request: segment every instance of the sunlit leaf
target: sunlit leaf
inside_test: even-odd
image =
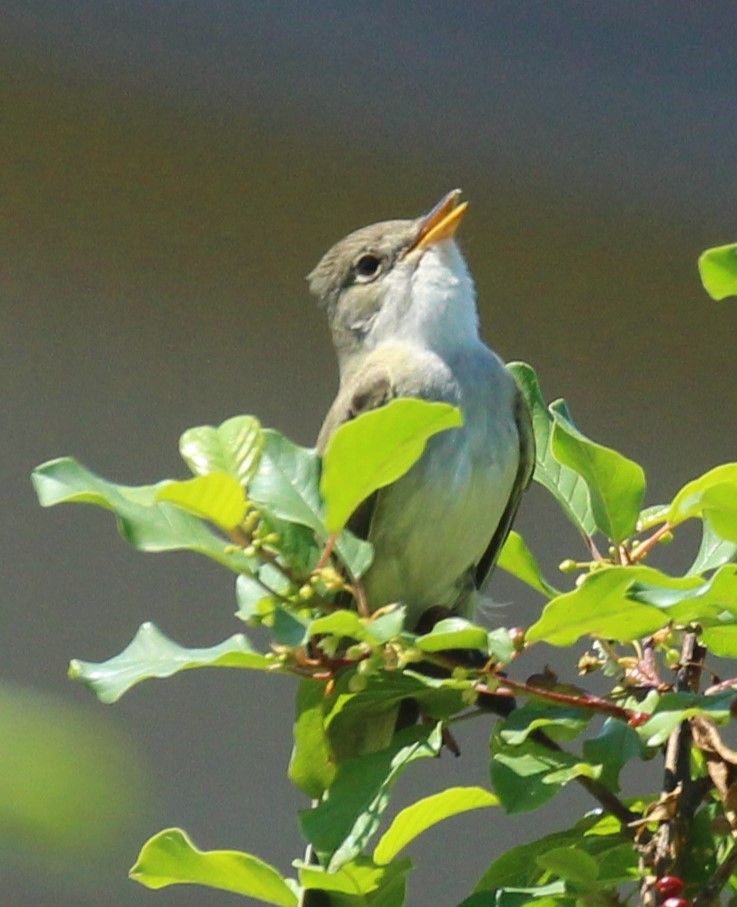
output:
[[[152,889],[159,889],[176,884],[196,884],[227,891],[280,907],[297,907],[296,883],[286,879],[272,866],[252,855],[235,851],[200,851],[181,829],[171,828],[154,835],[143,847],[130,873],[131,878]]]
[[[546,581],[536,560],[521,535],[511,530],[498,558],[497,565],[507,572],[519,579],[539,592],[548,599],[560,593]]]
[[[553,798],[566,783],[581,775],[595,778],[601,767],[592,766],[571,753],[549,749],[528,736],[518,745],[512,745],[504,739],[504,722],[499,722],[493,731],[492,739],[491,779],[493,788],[506,812],[514,814],[535,810]]]
[[[434,727],[426,725],[410,728],[397,734],[389,748],[348,760],[340,765],[334,780],[324,799],[316,808],[301,812],[300,817],[303,832],[319,853],[330,857],[328,867],[330,871],[336,870],[362,852],[377,829],[383,812],[388,804],[391,790],[400,776],[413,760],[437,755],[442,744],[440,724]]]
[[[536,464],[533,478],[547,489],[557,500],[568,517],[580,532],[591,537],[595,532],[596,527],[588,491],[584,481],[576,472],[561,464],[553,455],[551,448],[553,417],[545,403],[535,372],[528,364],[516,362],[508,365],[526,399],[532,417],[536,446]]]
[[[575,739],[586,727],[593,716],[592,712],[571,707],[547,706],[536,703],[530,703],[514,710],[500,725],[499,732],[504,742],[512,746],[519,746],[536,730],[544,729],[549,737],[557,742]]]
[[[619,775],[622,768],[629,760],[642,757],[644,753],[643,745],[634,730],[623,721],[607,718],[598,734],[584,741],[583,752],[587,762],[602,765],[600,780],[613,792],[619,792]]]
[[[551,441],[551,449],[555,457],[564,465],[574,470],[586,483],[597,528],[609,539],[618,543],[629,537],[634,531],[640,512],[645,489],[645,473],[638,464],[615,451],[589,440],[573,424],[563,401],[558,401],[550,406],[554,419]]]
[[[415,641],[415,645],[422,651],[431,652],[437,652],[450,649],[477,649],[486,652],[488,639],[488,631],[481,627],[475,625],[465,619],[457,617],[453,617],[442,620],[435,624],[431,632],[418,637]]]
[[[400,398],[376,409],[364,413],[340,426],[330,439],[324,455],[320,489],[326,505],[325,524],[330,532],[341,531],[358,505],[375,491],[395,481],[406,472],[422,455],[427,441],[433,434],[462,425],[461,411],[449,404],[409,398]]]
[[[209,557],[237,572],[250,572],[255,562],[245,556],[242,550],[217,535],[200,519],[169,503],[155,501],[160,486],[153,485],[134,487],[118,485],[98,477],[72,458],[62,458],[43,464],[34,471],[32,480],[41,505],[46,507],[65,502],[93,504],[115,512],[121,535],[134,547],[144,551],[159,551],[189,550]]]
[[[498,797],[481,787],[452,787],[441,792],[424,798],[399,812],[379,841],[374,852],[374,860],[381,864],[390,862],[403,849],[423,832],[447,818],[471,810],[499,805]]]
[[[125,651],[103,663],[94,663],[77,660],[71,662],[69,672],[71,677],[79,680],[92,689],[100,700],[107,703],[115,702],[134,685],[149,678],[165,678],[183,670],[205,667],[226,667],[264,670],[274,667],[274,656],[261,654],[253,649],[245,636],[241,634],[234,635],[220,644],[209,648],[184,648],[170,640],[152,623],[144,623]]]
[[[699,258],[698,263],[699,272],[702,283],[707,292],[714,300],[719,301],[730,296],[737,296],[737,244],[730,244],[705,250]]]
[[[312,799],[319,799],[332,782],[335,772],[335,766],[331,756],[324,723],[326,700],[324,684],[312,679],[303,679],[300,683],[296,699],[297,713],[293,731],[294,745],[288,771],[290,780],[304,793]]]
[[[213,523],[226,531],[232,529],[242,521],[246,510],[246,503],[244,489],[233,476],[223,472],[214,472],[188,480],[166,482],[159,486],[155,498],[157,502],[167,501],[198,517]]]
[[[275,431],[263,430],[264,447],[257,471],[250,482],[248,490],[250,499],[269,513],[280,519],[305,526],[312,530],[320,541],[324,542],[328,536],[323,520],[323,503],[319,492],[320,459],[314,450],[300,447]],[[353,576],[361,576],[372,562],[372,548],[369,543],[356,538],[347,532],[342,532],[335,548]]]
[[[666,613],[653,606],[636,601],[628,596],[628,588],[637,580],[645,582],[663,577],[663,585],[668,580],[665,575],[645,567],[606,567],[588,574],[576,588],[551,600],[545,607],[539,620],[528,629],[526,636],[527,642],[543,641],[556,646],[569,646],[585,634],[601,638],[633,640],[654,632],[667,624],[669,619]]]
[[[360,856],[342,865],[337,871],[328,871],[322,867],[298,863],[300,881],[307,890],[315,889],[341,895],[357,898],[349,903],[368,907],[397,907],[404,904],[404,880],[412,865],[409,860],[397,860],[388,865],[380,866],[366,856]]]
[[[257,468],[263,445],[260,422],[254,416],[237,416],[226,420],[217,427],[207,425],[188,429],[180,438],[179,447],[181,456],[196,476],[201,476],[216,472],[225,472],[237,480],[241,486],[245,487]]]
[[[556,848],[539,855],[536,859],[539,866],[571,884],[575,889],[587,891],[595,887],[598,876],[598,864],[590,855],[574,846],[569,845],[564,847]]]
[[[688,693],[666,693],[662,695],[649,719],[643,724],[635,729],[641,740],[649,747],[660,746],[681,723],[694,716],[703,715],[716,724],[725,724],[730,718],[730,706],[735,697],[734,691],[727,691],[711,696]]]
[[[674,526],[690,518],[699,517],[708,520],[714,533],[723,539],[737,543],[737,463],[729,463],[716,467],[684,486],[678,493],[671,504],[668,517],[669,522]]]
[[[737,558],[737,542],[727,541],[715,532],[707,518],[702,523],[702,537],[700,547],[695,559],[686,575],[697,575],[717,568]]]
[[[638,601],[668,609],[668,616],[677,623],[684,624],[695,622],[705,625],[724,622],[727,614],[732,615],[732,622],[737,622],[737,565],[726,565],[719,568],[708,580],[701,582],[700,577],[668,578],[667,585],[661,585],[655,577],[651,582],[639,581],[630,586],[629,595]]]

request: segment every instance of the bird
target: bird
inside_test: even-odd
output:
[[[309,289],[326,313],[339,367],[339,390],[320,430],[315,449],[322,454],[339,425],[396,398],[409,397],[449,403],[461,409],[463,424],[430,438],[420,459],[398,480],[374,493],[352,516],[348,528],[373,546],[374,560],[362,579],[366,602],[372,612],[389,605],[404,605],[409,626],[421,628],[426,615],[474,618],[483,585],[495,565],[534,470],[535,453],[532,423],[526,401],[501,358],[480,339],[475,285],[455,236],[468,207],[457,188],[447,193],[428,213],[416,218],[384,221],[356,230],[330,248],[307,277]]]

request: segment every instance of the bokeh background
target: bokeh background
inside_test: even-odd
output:
[[[307,295],[303,277],[325,249],[349,230],[375,220],[419,214],[455,185],[472,201],[461,238],[478,285],[484,335],[506,359],[522,358],[536,366],[548,398],[565,395],[584,431],[639,460],[650,474],[649,502],[667,500],[680,483],[735,454],[737,307],[710,302],[699,285],[695,261],[703,248],[735,240],[736,55],[733,4],[725,2],[382,2],[312,2],[4,0],[0,22],[0,408],[3,445],[2,596],[0,611],[1,746],[7,753],[2,790],[36,792],[36,820],[0,814],[0,900],[7,906],[235,905],[235,896],[179,887],[153,894],[125,879],[143,839],[167,825],[183,825],[201,847],[251,850],[285,870],[302,849],[294,814],[304,804],[286,782],[292,688],[287,680],[227,671],[202,671],[140,686],[111,708],[64,678],[70,656],[101,661],[123,650],[141,622],[150,619],[184,645],[214,645],[236,630],[232,577],[187,555],[145,556],[125,548],[107,514],[83,508],[38,509],[27,477],[36,463],[68,452],[109,478],[136,484],[185,474],[175,446],[183,429],[248,411],[305,444],[313,439],[336,386],[336,371],[323,317]],[[409,903],[455,904],[494,856],[544,822],[550,831],[590,804],[577,793],[560,797],[534,822],[487,813],[442,825],[412,851],[420,867]],[[414,766],[398,793],[400,803],[452,783],[485,783],[488,727],[466,728],[460,735],[463,757]],[[527,497],[519,526],[548,568],[578,550],[555,508],[536,490]],[[498,576],[491,591],[523,623],[540,607],[524,589]]]

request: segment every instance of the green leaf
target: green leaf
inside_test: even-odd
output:
[[[713,696],[709,696],[687,693],[667,693],[661,696],[653,712],[647,722],[635,729],[641,740],[649,747],[660,746],[681,723],[691,717],[702,715],[717,724],[726,724],[730,716],[730,707],[735,695],[733,691],[726,691]]]
[[[196,477],[190,480],[166,482],[159,486],[155,498],[157,502],[169,502],[198,517],[213,523],[225,531],[235,528],[244,518],[246,510],[246,502],[244,490],[234,477],[226,473],[218,472]]]
[[[290,780],[304,793],[312,799],[319,799],[332,782],[335,772],[325,729],[325,685],[312,679],[303,679],[300,683],[296,699],[297,714],[294,729],[294,746],[288,772]]]
[[[514,710],[500,725],[499,732],[503,741],[511,746],[519,746],[536,730],[544,729],[549,737],[557,742],[575,739],[586,727],[594,715],[590,711],[571,707],[553,706],[536,702],[532,702]]]
[[[720,657],[733,658],[737,657],[737,624],[727,625],[715,624],[717,625],[703,629],[702,640],[704,644],[712,654]]]
[[[613,450],[596,443],[585,437],[574,425],[562,399],[550,406],[555,421],[552,429],[551,450],[559,462],[578,473],[586,483],[597,528],[608,538],[616,543],[622,542],[634,532],[642,505],[645,489],[645,473],[639,465]]]
[[[325,537],[326,533],[322,518],[322,505],[318,491],[319,469],[319,459],[314,450],[300,447],[278,433],[268,429],[263,431],[264,447],[258,469],[249,484],[248,492],[252,501],[280,519],[301,524],[311,529],[320,537]]]
[[[526,399],[532,417],[536,446],[536,464],[533,478],[554,496],[570,520],[582,534],[589,536],[595,534],[596,528],[588,491],[584,481],[575,471],[563,465],[554,457],[551,447],[552,426],[554,420],[546,405],[534,370],[527,364],[518,362],[507,365],[513,375]]]
[[[546,581],[536,560],[521,535],[512,530],[509,534],[498,558],[497,565],[537,591],[548,599],[560,593]]]
[[[702,538],[699,550],[693,563],[687,572],[689,576],[702,574],[707,571],[715,569],[735,559],[737,555],[737,542],[733,542],[722,539],[713,529],[707,518],[702,523]]]
[[[254,562],[239,549],[217,535],[198,518],[169,503],[155,501],[160,486],[155,485],[134,487],[117,485],[98,477],[72,458],[62,458],[43,464],[34,471],[32,480],[41,505],[47,507],[66,502],[95,504],[116,513],[120,534],[135,548],[145,551],[189,550],[209,557],[237,572],[251,572]]]
[[[535,841],[509,849],[491,863],[476,887],[477,891],[506,889],[511,890],[529,888],[548,878],[547,870],[543,869],[540,860],[545,863],[545,855],[561,848],[573,847],[593,858],[598,866],[598,880],[600,884],[615,884],[631,880],[637,864],[637,854],[630,841],[619,830],[620,824],[613,820],[611,835],[603,836],[594,833],[593,828],[599,821],[599,817],[590,815],[578,822],[573,828],[545,836]]]
[[[202,476],[216,472],[225,472],[235,479],[245,488],[257,468],[263,445],[260,422],[254,416],[237,416],[226,420],[217,427],[207,425],[188,429],[180,438],[179,447],[181,456],[196,476]]]
[[[357,907],[393,907],[404,903],[404,899],[394,900],[393,892],[398,882],[403,883],[412,865],[409,860],[395,861],[389,865],[379,866],[367,857],[361,856],[344,864],[336,871],[328,871],[322,867],[297,863],[300,871],[300,882],[306,889],[330,892],[331,896],[330,901],[331,905],[344,904],[334,896],[343,894],[358,901],[349,901]],[[404,885],[400,884],[400,893],[403,894]]]
[[[150,678],[166,678],[183,670],[205,667],[229,667],[262,670],[273,669],[276,663],[274,656],[262,654],[254,650],[244,635],[238,634],[213,647],[188,649],[180,646],[169,639],[152,623],[144,623],[126,649],[114,658],[102,663],[96,663],[74,660],[70,663],[69,675],[74,679],[79,679],[92,690],[102,702],[111,703],[116,701],[135,684]]]
[[[729,463],[716,467],[684,486],[678,493],[671,504],[667,520],[674,526],[690,518],[699,517],[708,521],[714,533],[729,542],[737,542],[737,463]]]
[[[252,855],[235,851],[200,851],[180,828],[172,828],[161,831],[146,842],[130,872],[130,877],[151,889],[159,889],[176,884],[197,884],[238,894],[281,907],[297,907],[298,901],[293,880],[287,880],[272,866]]]
[[[550,850],[538,856],[536,860],[539,866],[572,885],[574,889],[586,891],[595,888],[598,876],[598,867],[596,862],[589,854],[573,846],[567,846]]]
[[[308,631],[310,637],[321,635],[331,635],[343,638],[349,638],[358,641],[374,641],[368,628],[368,624],[354,611],[346,609],[341,609],[315,619],[310,623]]]
[[[397,734],[391,745],[384,750],[350,759],[339,765],[336,776],[323,801],[314,809],[303,811],[300,815],[301,825],[306,838],[313,844],[320,855],[330,855],[328,870],[333,872],[360,854],[378,827],[382,815],[388,804],[391,790],[405,769],[414,760],[438,755],[442,744],[441,727],[439,723],[434,728],[427,725],[413,727]]]
[[[607,788],[616,794],[619,790],[619,774],[624,765],[630,760],[643,757],[644,748],[636,732],[623,721],[607,718],[600,731],[595,737],[585,740],[583,746],[583,753],[589,763],[602,765],[600,780]]]
[[[663,578],[664,583],[668,578],[657,570],[639,567],[605,567],[585,576],[577,588],[553,599],[546,605],[539,620],[529,628],[525,638],[528,642],[543,641],[556,646],[569,646],[585,635],[601,638],[633,640],[652,633],[666,625],[669,619],[666,613],[651,605],[644,604],[629,597],[628,590],[635,581],[645,581]]]
[[[697,622],[705,626],[737,621],[737,565],[726,565],[721,567],[706,581],[699,583],[700,577],[668,578],[667,585],[660,585],[657,580],[653,582],[636,582],[630,587],[629,595],[636,600],[668,609],[669,618],[680,625]]]
[[[492,735],[491,782],[505,811],[514,814],[535,810],[552,799],[566,783],[578,776],[596,777],[600,772],[600,767],[592,766],[572,754],[551,750],[529,737],[518,745],[509,744],[504,737],[505,721],[497,724]]]
[[[486,652],[488,640],[488,631],[481,627],[475,625],[465,619],[456,617],[439,620],[430,633],[417,637],[415,644],[418,649],[427,652],[437,652],[452,649],[476,649]]]
[[[720,301],[730,296],[737,296],[737,244],[731,244],[705,250],[698,259],[698,268],[702,283],[708,294],[716,301]]]
[[[375,862],[380,864],[389,863],[410,843],[429,828],[450,817],[471,810],[499,805],[499,800],[494,794],[480,787],[451,787],[439,793],[424,798],[399,812],[377,844],[373,855]]]
[[[339,427],[330,440],[324,455],[320,488],[326,507],[325,523],[331,534],[342,530],[358,505],[375,491],[395,481],[410,469],[423,453],[427,440],[436,433],[462,425],[461,411],[449,404],[409,398],[400,398],[376,409],[364,413]]]
[[[277,518],[302,525],[312,530],[320,541],[324,542],[328,534],[323,521],[323,504],[319,491],[320,459],[314,450],[300,447],[281,435],[271,430],[263,430],[264,447],[258,469],[250,483],[248,490],[251,500]],[[372,548],[370,544],[359,539],[347,532],[342,532],[336,545],[337,552],[354,577],[360,577],[370,565],[372,558]]]

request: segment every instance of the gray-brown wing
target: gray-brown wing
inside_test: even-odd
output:
[[[355,418],[360,414],[384,405],[396,396],[396,391],[389,369],[381,365],[376,366],[363,371],[357,380],[349,381],[340,390],[324,421],[317,440],[316,446],[318,453],[323,454],[332,435],[340,425]],[[348,528],[360,538],[367,539],[378,492],[365,499],[348,521]]]
[[[519,389],[516,394],[514,414],[519,436],[519,462],[517,474],[508,503],[490,543],[476,567],[474,579],[476,588],[481,589],[496,563],[502,548],[510,531],[524,492],[531,482],[535,464],[535,442],[531,416],[525,399]]]

